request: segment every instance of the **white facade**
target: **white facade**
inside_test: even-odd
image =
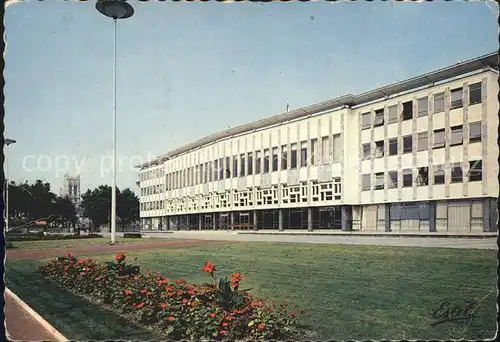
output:
[[[496,206],[493,201],[498,197],[498,86],[497,55],[488,55],[393,85],[355,96],[349,95],[220,133],[179,149],[142,166],[140,172],[140,214],[144,229],[186,228],[191,229],[217,229],[229,223],[250,226],[255,229],[265,228],[288,229],[294,228],[317,229],[330,228],[383,231],[493,231],[492,222],[496,222]]]

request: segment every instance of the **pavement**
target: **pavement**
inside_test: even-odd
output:
[[[5,323],[7,334],[7,338],[10,340],[33,341],[63,341],[68,340],[37,314],[9,290],[6,289],[4,296],[5,300]]]
[[[337,244],[360,245],[396,246],[405,247],[456,248],[469,249],[487,249],[498,250],[497,236],[468,238],[464,237],[422,237],[414,236],[410,237],[404,236],[373,236],[351,235],[291,235],[277,234],[271,235],[249,234],[239,234],[235,232],[217,231],[176,231],[172,234],[168,234],[168,238],[177,239],[218,240],[249,242],[272,242],[295,243]]]

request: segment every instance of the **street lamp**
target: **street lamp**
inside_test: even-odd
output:
[[[5,141],[5,145],[7,146],[5,160],[6,169],[6,173],[5,180],[6,178],[5,197],[5,207],[6,211],[5,214],[5,232],[8,232],[9,228],[9,207],[8,202],[9,204],[8,191],[9,183],[8,178],[9,180],[9,176],[8,159],[9,161],[8,154],[9,149],[8,146],[17,142],[15,140],[6,138]]]
[[[114,25],[114,45],[113,68],[113,137],[112,148],[113,152],[112,165],[112,177],[111,222],[111,243],[116,243],[116,82],[116,68],[116,61],[117,41],[116,37],[117,27],[117,19],[125,19],[130,17],[134,14],[134,10],[132,6],[123,0],[98,0],[96,3],[96,9],[105,16],[113,19]]]

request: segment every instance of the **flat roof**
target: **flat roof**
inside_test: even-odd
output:
[[[287,112],[232,128],[204,137],[193,142],[172,150],[148,162],[135,166],[141,169],[150,166],[155,166],[167,160],[189,151],[228,137],[245,133],[299,118],[329,110],[345,107],[351,107],[370,102],[396,94],[422,87],[485,68],[491,68],[498,69],[498,53],[495,52],[462,62],[415,77],[357,95],[345,95],[319,103]]]

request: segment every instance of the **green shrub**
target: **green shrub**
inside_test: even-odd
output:
[[[276,306],[253,297],[249,294],[249,289],[243,290],[239,288],[242,278],[241,273],[234,273],[230,279],[215,277],[216,268],[212,263],[206,262],[202,270],[210,274],[212,282],[200,285],[188,284],[185,280],[179,279],[172,281],[157,273],[140,274],[139,266],[125,263],[125,254],[117,253],[115,262],[100,264],[90,259],[78,259],[71,255],[60,257],[38,267],[43,277],[56,282],[76,293],[87,295],[95,301],[109,305],[117,311],[132,320],[156,329],[170,340],[188,339],[193,340],[243,340],[297,339],[303,331],[294,313],[291,313],[285,304]]]
[[[30,241],[53,240],[58,240],[79,239],[99,238],[103,235],[93,234],[84,235],[72,234],[67,235],[57,234],[52,234],[44,235],[42,231],[42,233],[15,234],[6,234],[5,239],[12,242],[17,241]]]
[[[142,238],[142,234],[140,233],[124,233],[123,236],[123,238]]]

